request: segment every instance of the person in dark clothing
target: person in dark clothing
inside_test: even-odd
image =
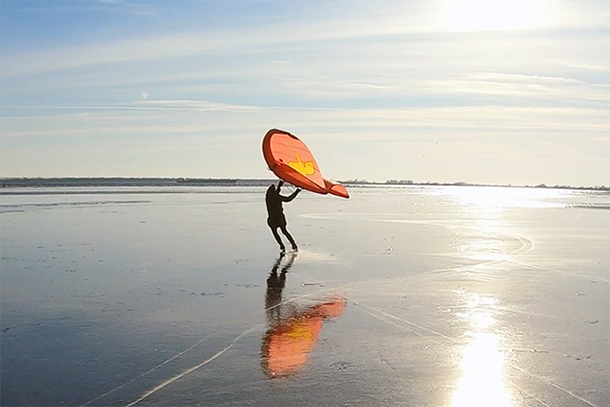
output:
[[[285,247],[278,233],[278,227],[290,242],[294,251],[299,250],[293,238],[286,228],[287,222],[283,212],[283,202],[290,202],[297,196],[301,189],[297,187],[296,191],[287,197],[280,194],[280,191],[283,181],[279,181],[277,188],[273,184],[268,187],[266,194],[266,204],[268,215],[267,223],[271,230],[273,235],[280,247],[281,252],[285,252]]]

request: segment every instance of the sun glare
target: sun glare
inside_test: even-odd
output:
[[[543,1],[527,0],[448,0],[445,4],[445,24],[447,29],[458,31],[502,31],[521,30],[542,28],[547,23],[548,10],[545,10]]]
[[[501,337],[492,329],[495,322],[492,314],[487,308],[498,303],[494,298],[475,295],[468,302],[466,312],[461,315],[471,323],[472,330],[470,334],[471,340],[464,348],[462,356],[462,368],[463,376],[457,385],[454,395],[452,407],[484,407],[488,406],[511,407],[512,403],[511,395],[506,386],[504,375],[504,356],[500,345]]]

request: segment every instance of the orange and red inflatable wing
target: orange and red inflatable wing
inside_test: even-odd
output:
[[[310,150],[302,141],[292,134],[282,130],[270,129],[264,137],[262,145],[263,155],[269,168],[277,177],[298,187],[320,194],[331,194],[347,198],[349,197],[346,188],[342,185],[328,181],[323,178],[317,163]]]
[[[344,185],[337,183],[335,183],[326,179],[325,180],[325,185],[328,192],[328,193],[341,197],[345,198],[349,198],[349,194],[346,187]]]

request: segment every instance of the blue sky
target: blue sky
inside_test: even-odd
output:
[[[296,134],[311,147],[326,178],[371,180],[406,179],[421,181],[532,184],[610,185],[610,2],[606,0],[337,0],[333,1],[225,0],[146,1],[126,0],[0,0],[0,176],[271,177],[261,155],[261,139],[269,128],[280,128]]]

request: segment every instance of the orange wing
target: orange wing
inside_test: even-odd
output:
[[[337,183],[335,183],[326,179],[324,179],[326,188],[329,193],[340,197],[349,198],[349,194],[345,186],[341,184]]]
[[[312,154],[306,145],[299,139],[295,136],[282,130],[272,129],[265,136],[263,140],[263,155],[270,169],[281,179],[298,187],[322,194],[328,193],[323,179],[318,166]]]
[[[276,129],[268,130],[262,142],[263,155],[269,167],[277,177],[296,186],[316,193],[323,194],[330,193],[339,196],[347,198],[349,197],[347,190],[343,185],[331,182],[323,178],[317,163],[310,150],[300,139],[288,132]]]

